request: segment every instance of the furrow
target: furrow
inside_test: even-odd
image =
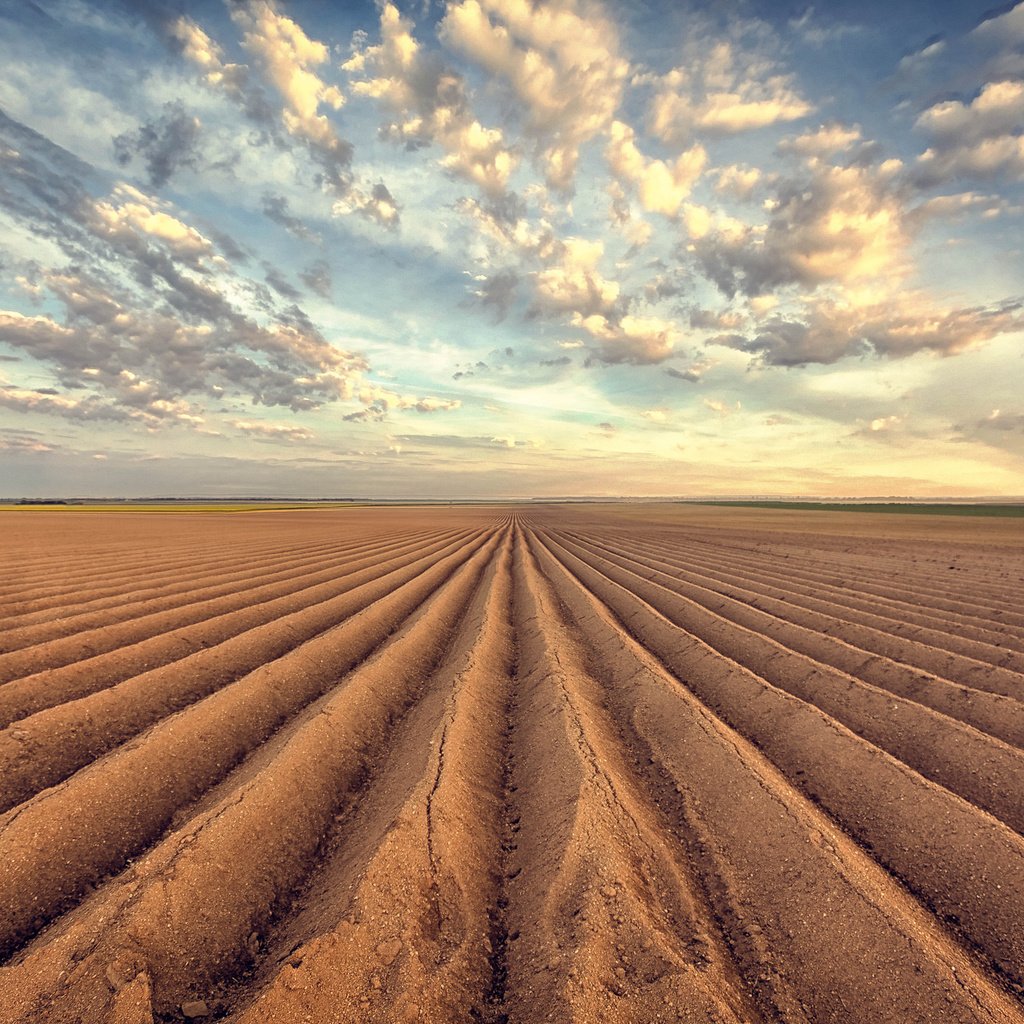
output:
[[[482,996],[491,986],[491,962],[501,945],[490,924],[501,892],[499,837],[503,834],[502,759],[507,708],[514,669],[510,605],[510,531],[459,633],[469,641],[451,655],[394,740],[382,769],[374,775],[353,812],[338,823],[310,887],[266,938],[267,950],[254,982],[241,989],[243,1006],[232,1019],[241,1024],[270,1024],[309,1016],[342,1024],[413,1019],[435,1021],[481,1019],[488,1011]],[[225,1002],[237,1007],[239,995]],[[255,987],[255,998],[243,999]]]
[[[918,594],[913,602],[854,590],[826,573],[798,569],[789,557],[759,547],[725,555],[704,545],[684,545],[663,540],[646,545],[648,550],[698,565],[713,575],[722,570],[739,574],[740,578],[780,587],[789,592],[812,598],[820,597],[866,613],[877,615],[886,621],[917,623],[940,631],[965,630],[990,643],[1002,643],[1009,639],[1020,641],[1019,629],[1014,625],[961,610],[957,612],[927,607],[928,593]],[[906,561],[894,572],[893,562],[880,562],[872,583],[884,586],[886,581],[899,578]],[[630,544],[630,537],[616,538],[619,544]],[[828,555],[821,554],[818,564],[828,563]]]
[[[712,711],[758,747],[809,798],[821,804],[856,839],[925,902],[938,917],[958,930],[1018,992],[1024,992],[1024,935],[1018,925],[1024,910],[1024,840],[1000,822],[926,779],[890,755],[862,739],[816,707],[776,687],[675,625],[652,604],[562,548],[557,559],[614,613],[626,630],[646,647]]]
[[[157,838],[176,811],[201,794],[301,709],[337,685],[345,673],[365,658],[484,545],[494,545],[485,534],[419,572],[410,580],[349,619],[164,721],[56,787],[49,789],[0,818],[0,955],[7,954],[82,895],[86,887],[115,870]]]
[[[643,787],[674,829],[748,987],[768,1021],[795,1022],[893,1020],[959,1023],[1022,1021],[1021,1010],[902,888],[793,787],[765,756],[713,714],[689,691],[696,688],[689,674],[673,675],[663,654],[680,650],[679,634],[649,609],[641,627],[642,603],[634,599],[627,606],[618,600],[619,591],[555,555],[532,534],[531,547],[587,645],[587,660],[601,686],[606,715],[619,731],[622,745],[633,751]],[[808,742],[800,754],[812,771],[817,748]],[[634,637],[652,641],[649,651]]]
[[[592,543],[581,546],[611,558],[616,565],[631,568],[646,580],[652,581],[756,633],[772,637],[786,647],[901,697],[932,709],[1015,746],[1024,748],[1024,704],[1018,699],[1024,691],[1024,677],[1008,672],[998,673],[991,667],[980,671],[988,680],[996,679],[992,687],[971,686],[948,662],[951,656],[901,642],[901,650],[893,651],[891,643],[873,644],[858,635],[859,646],[837,618],[793,612],[788,605],[762,600],[757,594],[693,585],[684,573],[660,571],[658,562],[644,557],[619,555],[616,550]],[[948,672],[944,675],[918,667],[926,664]]]
[[[796,554],[771,548],[771,560],[777,566],[784,562],[787,575],[817,585],[824,585],[862,595],[874,600],[889,600],[904,608],[949,613],[985,624],[1001,624],[1018,629],[1024,625],[1024,616],[1014,610],[1019,604],[1020,587],[1005,587],[998,596],[989,595],[988,601],[981,595],[972,595],[967,587],[948,588],[948,572],[955,570],[955,560],[952,566],[947,562],[943,573],[921,576],[913,571],[905,559],[876,558],[877,567],[854,566],[840,562],[833,552],[815,551],[812,543],[813,557],[807,558],[802,549]],[[749,548],[735,547],[728,558],[741,559],[749,558]],[[830,573],[821,572],[822,563],[833,567]],[[891,572],[894,565],[900,566],[898,573]],[[959,556],[954,553],[947,557],[954,560]]]
[[[37,607],[44,609],[64,598],[76,599],[83,591],[96,590],[112,592],[133,580],[141,584],[168,579],[180,579],[181,573],[199,564],[212,568],[234,564],[238,558],[236,551],[226,555],[222,544],[201,547],[189,545],[187,553],[160,545],[163,549],[141,561],[135,560],[130,552],[116,551],[109,564],[102,564],[98,556],[90,558],[83,564],[93,571],[77,572],[64,553],[50,553],[45,571],[34,579],[14,565],[13,572],[18,585],[5,587],[0,594],[4,609],[18,603],[24,612],[33,612]],[[282,545],[278,544],[246,546],[247,553],[256,558],[300,556],[307,550],[323,545],[324,539],[311,543]]]
[[[388,745],[396,725],[415,704],[457,638],[459,625],[500,542],[499,532],[478,542],[447,575],[447,585],[433,577],[420,614],[292,730],[269,764],[243,778],[231,793],[178,828],[126,873],[100,890],[64,928],[59,940],[37,944],[4,971],[0,991],[0,1020],[19,1012],[25,1024],[71,1024],[86,1019],[97,1024],[114,1024],[122,1018],[122,1001],[138,1001],[139,988],[146,990],[153,1014],[172,1014],[197,991],[238,970],[251,956],[251,936],[265,928],[275,908],[282,909],[315,864],[325,835],[349,796],[364,787],[367,767]]]
[[[282,596],[247,605],[119,648],[55,668],[48,668],[0,686],[0,724],[7,725],[37,711],[83,697],[156,668],[172,664],[268,622],[285,619],[293,613],[319,605],[309,623],[325,622],[317,631],[335,623],[335,606],[328,602],[375,579],[397,571],[439,551],[454,549],[465,542],[465,536],[449,543],[430,545],[425,548],[414,545],[382,563],[375,556],[352,563],[345,572],[338,573],[327,583],[290,593],[287,586],[278,591]],[[233,661],[225,659],[219,669],[223,679],[233,670]],[[205,656],[204,660],[222,662],[223,649]],[[227,650],[245,657],[252,657],[236,644]],[[290,645],[292,641],[287,631],[278,631],[280,641]],[[286,627],[296,621],[288,618]]]
[[[629,752],[622,750],[594,702],[594,683],[584,667],[574,630],[521,537],[515,557],[515,623],[519,646],[519,696],[513,746],[512,783],[520,821],[508,887],[507,927],[514,938],[508,951],[505,1012],[509,1021],[559,1020],[567,1022],[665,1020],[754,1021],[758,1019],[706,908],[697,898],[674,838],[662,830],[659,811],[637,782]]]
[[[162,584],[150,577],[138,590],[138,581],[126,583],[125,588],[95,599],[79,592],[79,603],[72,605],[65,602],[30,614],[6,619],[2,643],[4,650],[11,650],[115,622],[124,622],[146,614],[232,593],[237,593],[281,580],[294,579],[320,572],[366,554],[407,543],[414,538],[392,537],[383,544],[379,538],[361,542],[317,546],[316,550],[278,555],[269,560],[258,558],[255,553],[247,553],[218,568],[204,561],[202,572],[183,579],[180,572]],[[414,539],[424,545],[444,536],[454,536],[455,530],[443,535],[439,532],[420,535]]]
[[[68,636],[64,636],[0,654],[0,683],[11,681],[43,669],[59,667],[136,643],[154,636],[234,610],[303,586],[302,578],[295,579],[287,571],[278,577],[276,582],[266,583],[247,591],[239,592],[238,588],[230,588],[220,596],[192,601],[184,606],[153,612],[123,621],[116,610],[105,614],[106,623]],[[323,572],[312,574],[314,579],[329,580],[336,570],[329,568]],[[391,544],[385,543],[380,553],[385,557]]]
[[[710,647],[775,686],[813,705],[922,774],[999,818],[1016,831],[1024,831],[1024,752],[947,716],[864,682],[864,664],[849,666],[858,676],[822,665],[820,650],[831,642],[821,636],[813,658],[791,648],[797,629],[761,613],[741,608],[709,608],[623,566],[620,560],[602,558],[564,540],[562,549],[582,558],[588,565],[644,599],[678,627],[698,637]],[[745,618],[751,625],[738,624],[733,618]],[[857,657],[866,662],[865,653],[857,651]]]
[[[786,578],[800,579],[816,586],[823,585],[863,595],[873,600],[893,600],[903,607],[948,612],[968,618],[977,616],[980,608],[984,611],[979,621],[990,626],[996,623],[1018,628],[1024,625],[1024,615],[1016,611],[1020,603],[1020,586],[1005,585],[988,604],[980,597],[969,603],[969,588],[961,585],[961,573],[957,572],[956,587],[950,587],[949,574],[965,556],[963,551],[950,550],[938,571],[923,576],[913,568],[923,558],[937,558],[932,547],[916,542],[909,552],[895,551],[889,554],[876,539],[871,549],[883,553],[870,555],[871,563],[863,564],[866,559],[823,547],[826,537],[809,534],[801,545],[779,541],[778,535],[767,532],[743,535],[737,543],[725,545],[719,539],[724,530],[712,529],[699,534],[673,532],[663,542],[688,551],[700,551],[712,563],[744,563],[752,557],[766,560],[777,569],[784,567]],[[850,537],[849,541],[856,545],[866,546],[862,539]],[[621,533],[620,540],[629,540],[630,533]],[[608,536],[612,531],[600,529],[601,534]]]
[[[691,555],[645,543],[643,551],[649,564],[668,567],[693,582],[764,607],[778,601],[803,610],[798,613],[819,621],[823,615],[839,629],[846,630],[847,622],[854,627],[853,636],[887,634],[902,640],[896,649],[912,653],[917,644],[942,649],[1019,672],[1024,671],[1024,640],[1015,633],[999,633],[977,627],[960,619],[941,621],[905,609],[899,619],[879,614],[880,609],[852,602],[834,590],[824,592],[821,587],[812,595],[794,588],[792,580],[767,574],[753,565],[728,566],[721,563],[706,563]],[[595,538],[603,549],[636,557],[636,545],[614,544]],[[877,642],[892,646],[892,641],[882,636]],[[574,533],[567,535],[578,541],[586,539]]]
[[[130,678],[85,697],[69,701],[17,720],[0,734],[0,811],[6,810],[44,788],[57,783],[77,769],[160,720],[332,628],[409,581],[438,558],[456,550],[464,542],[416,551],[403,563],[393,559],[379,566],[351,566],[353,571],[328,590],[303,595],[303,602],[289,596],[245,612],[243,631],[235,620],[231,624],[238,634],[211,646],[215,622],[205,623],[202,644],[192,641],[194,653]],[[143,663],[150,663],[152,652],[148,652]]]

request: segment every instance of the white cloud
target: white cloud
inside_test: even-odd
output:
[[[784,140],[778,145],[781,152],[791,152],[804,157],[826,157],[847,151],[862,140],[861,130],[859,125],[847,126],[836,122],[820,126],[817,130]]]
[[[239,432],[245,435],[274,440],[285,440],[291,442],[305,442],[313,440],[315,436],[312,430],[295,424],[279,423],[257,420],[240,420],[236,419],[229,421],[230,425]]]
[[[715,187],[716,192],[742,200],[748,200],[765,178],[762,171],[755,167],[748,167],[737,165],[729,165],[716,170],[717,180]]]
[[[344,104],[344,98],[337,86],[326,84],[312,69],[329,61],[329,49],[324,43],[310,39],[295,21],[278,12],[272,0],[251,0],[232,8],[232,17],[243,30],[242,46],[257,57],[270,79],[285,101],[283,116],[285,126],[291,134],[304,137],[320,145],[332,145],[337,140],[330,122],[320,111],[322,103],[336,110]]]
[[[412,33],[412,27],[392,3],[385,3],[380,10],[380,45],[358,49],[342,67],[353,77],[352,94],[379,99],[397,117],[382,129],[388,137],[412,147],[436,141],[446,152],[440,163],[446,170],[475,184],[489,195],[497,195],[504,191],[519,158],[507,145],[501,130],[485,127],[472,115],[463,78],[441,62],[437,55],[425,52]]]
[[[102,200],[94,201],[90,215],[91,226],[98,235],[110,238],[124,238],[131,235],[146,236],[165,245],[176,257],[194,262],[213,253],[213,244],[198,231],[167,212],[168,204],[152,197],[125,183],[120,183],[113,189],[113,202]]]
[[[223,62],[223,49],[196,23],[186,16],[181,16],[169,26],[172,37],[178,41],[184,57],[198,67],[203,72],[203,80],[208,86],[222,90],[236,98],[241,98],[248,74],[248,68],[244,65]]]
[[[994,81],[985,84],[971,103],[954,100],[941,102],[923,111],[914,127],[932,137],[932,145],[919,157],[911,175],[921,184],[930,185],[961,177],[993,178],[1001,175],[1024,180],[1024,135],[1020,132],[1024,121],[1024,81]]]
[[[742,52],[729,40],[710,41],[703,39],[688,46],[688,61],[656,80],[656,91],[650,105],[649,128],[654,135],[666,142],[684,141],[696,133],[729,135],[801,119],[816,108],[800,94],[792,74],[782,73],[773,60]]]
[[[618,300],[620,292],[619,284],[602,276],[598,266],[604,251],[603,242],[571,238],[558,244],[558,257],[552,265],[536,273],[534,279],[537,303],[545,309],[571,312],[584,316],[611,312]]]
[[[839,167],[811,158],[807,176],[780,183],[776,199],[767,202],[768,223],[749,225],[731,219],[711,218],[698,208],[686,212],[694,253],[705,274],[730,296],[740,292],[752,297],[788,284],[800,284],[812,288],[827,282],[851,283],[881,276],[901,275],[910,238],[906,211],[887,174],[876,168],[860,166]]]
[[[637,188],[639,200],[644,209],[671,218],[675,217],[683,201],[688,197],[707,164],[707,153],[703,146],[696,144],[679,155],[671,165],[659,159],[647,159],[636,146],[634,129],[620,121],[613,121],[605,154],[613,173],[620,181],[632,184]]]
[[[893,291],[879,298],[855,301],[826,298],[807,301],[804,317],[774,316],[748,335],[732,334],[715,337],[711,342],[758,355],[765,363],[788,366],[835,362],[847,356],[872,353],[894,359],[903,358],[925,351],[949,357],[977,347],[999,336],[1024,330],[1024,309],[1013,303],[987,307],[942,306],[926,293]]]
[[[593,7],[584,8],[570,0],[533,4],[523,0],[463,0],[449,4],[439,31],[443,40],[493,75],[507,82],[521,106],[524,132],[533,141],[549,187],[568,191],[573,184],[581,145],[606,131],[619,107],[629,64],[618,55],[617,29]]]
[[[660,362],[672,355],[675,346],[682,336],[675,322],[657,317],[647,317],[628,314],[616,320],[597,314],[586,316],[576,313],[572,318],[573,325],[583,330],[598,342],[595,353],[601,361],[615,364],[622,363],[645,364]]]

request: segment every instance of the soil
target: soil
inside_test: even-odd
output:
[[[1018,521],[695,506],[533,505],[171,513],[51,511],[5,515],[0,622],[0,1024],[151,1024],[201,1019],[250,1024],[637,1022],[948,1024],[1024,1021],[1024,539]]]

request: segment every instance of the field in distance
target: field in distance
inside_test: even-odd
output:
[[[171,505],[155,515],[60,505],[3,516],[5,571],[0,595],[0,1024],[151,1024],[195,1019],[257,1024],[364,1022],[688,1022],[692,1024],[1024,1022],[1024,533],[1016,519],[668,504],[263,508],[225,517],[235,503],[183,510]]]

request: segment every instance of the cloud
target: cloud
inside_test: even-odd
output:
[[[276,111],[247,64],[224,63],[223,51],[196,22],[183,15],[171,24],[170,31],[184,57],[199,68],[205,85],[234,99],[251,119],[267,131],[277,142],[283,141],[279,131],[302,144],[319,169],[317,182],[337,200],[346,196],[352,184],[351,166],[353,151],[351,144],[339,136],[332,122],[321,108],[339,110],[346,100],[337,85],[326,83],[314,70],[329,62],[330,52],[324,43],[311,39],[297,22],[278,11],[275,0],[236,0],[230,6],[230,17],[242,32],[241,46],[252,56],[258,69],[280,98]]]
[[[198,231],[167,212],[166,204],[141,192],[130,185],[122,183],[115,186],[112,197],[114,201],[96,200],[87,211],[87,223],[98,236],[127,243],[132,246],[137,238],[161,243],[177,258],[193,263],[213,253],[213,244]]]
[[[504,269],[489,276],[485,275],[478,275],[478,287],[472,291],[481,304],[494,310],[496,320],[500,322],[506,317],[516,297],[520,281],[519,273],[511,269]]]
[[[578,313],[573,316],[573,324],[584,331],[598,342],[594,350],[595,357],[602,362],[611,364],[630,363],[639,365],[659,362],[669,357],[682,336],[675,322],[657,317],[647,317],[628,314],[613,320],[597,313],[585,317]]]
[[[202,82],[210,89],[222,93],[238,104],[249,119],[259,126],[266,136],[277,138],[276,116],[267,96],[254,80],[247,64],[225,63],[222,48],[193,20],[183,15],[167,24],[167,35],[183,57],[199,69]]]
[[[476,449],[509,449],[529,446],[529,442],[507,437],[496,437],[483,435],[427,434],[413,433],[394,435],[393,440],[402,445],[415,445],[431,448]]]
[[[789,21],[789,26],[807,45],[820,47],[837,42],[851,35],[866,31],[863,26],[841,22],[835,19],[834,13],[830,11],[827,20],[819,18],[815,8],[812,4],[800,16]]]
[[[935,57],[946,49],[947,45],[946,40],[940,37],[935,37],[919,49],[901,58],[898,65],[898,71],[905,74],[915,72],[924,65],[931,62]]]
[[[596,7],[581,8],[570,0],[557,0],[532,6],[519,0],[463,0],[449,4],[439,30],[442,39],[494,76],[507,82],[521,109],[524,134],[532,140],[548,186],[563,191],[571,191],[582,144],[606,131],[619,107],[629,64],[618,55],[618,32]]]
[[[126,421],[129,417],[128,413],[110,402],[105,402],[94,396],[80,399],[60,394],[45,394],[38,391],[8,386],[0,386],[0,406],[19,412],[39,412],[79,421]],[[3,331],[5,314],[0,312],[0,332]]]
[[[59,450],[60,446],[48,440],[43,440],[44,435],[36,431],[4,430],[0,435],[0,452],[17,456],[21,455],[34,459],[43,454],[53,453]]]
[[[687,62],[655,80],[656,90],[650,105],[648,122],[651,133],[666,143],[686,141],[696,133],[712,135],[731,135],[799,119],[814,111],[814,106],[800,95],[793,76],[782,72],[771,59],[740,51],[729,39],[712,42],[705,38],[695,39],[687,47]]]
[[[352,94],[380,100],[396,117],[382,128],[382,135],[404,144],[410,149],[436,142],[446,151],[440,165],[456,176],[472,182],[488,195],[497,196],[504,191],[517,161],[517,155],[506,146],[502,132],[493,128],[486,128],[473,116],[462,76],[446,66],[436,53],[425,52],[412,34],[411,25],[392,3],[384,3],[380,11],[380,45],[358,48],[342,67],[352,76]]]
[[[290,213],[288,201],[285,196],[268,192],[262,196],[262,211],[269,219],[283,227],[298,239],[305,241],[319,242],[321,237],[304,222]]]
[[[783,140],[779,145],[780,152],[796,154],[803,157],[826,157],[848,151],[862,140],[861,130],[858,125],[847,126],[837,122],[820,126],[817,130]]]
[[[1000,335],[1024,330],[1024,309],[1019,302],[987,307],[940,308],[926,294],[902,293],[888,297],[885,301],[865,305],[841,304],[829,299],[810,303],[806,318],[801,320],[778,316],[767,320],[751,335],[719,335],[710,342],[758,355],[767,364],[781,366],[800,366],[815,363],[833,363],[848,356],[872,353],[892,359],[904,358],[924,351],[949,357],[978,346]]]
[[[326,260],[315,260],[306,268],[299,271],[299,277],[311,290],[324,299],[330,299],[331,295],[332,280],[331,269]]]
[[[711,411],[720,417],[726,417],[730,415],[741,408],[741,404],[738,400],[734,405],[730,405],[722,400],[705,398],[702,403]]]
[[[697,143],[679,155],[670,166],[664,161],[647,159],[636,146],[634,129],[620,121],[614,121],[610,128],[610,136],[605,154],[614,175],[622,182],[635,185],[642,207],[649,212],[659,213],[670,218],[675,217],[682,202],[688,197],[707,164],[707,151]]]
[[[321,105],[338,111],[345,102],[339,88],[322,80],[313,69],[328,62],[330,54],[327,45],[311,39],[294,20],[278,12],[274,0],[250,0],[231,6],[231,18],[243,31],[241,44],[255,59],[284,102],[281,116],[284,127],[288,134],[305,142],[310,153],[321,167],[323,185],[338,197],[345,196],[351,184],[349,169],[352,158],[352,146],[338,136],[330,119],[321,112]]]
[[[972,34],[979,38],[996,40],[1004,45],[1013,45],[1024,42],[1024,3],[1019,3],[1006,9],[999,10],[988,15],[975,27]]]
[[[70,419],[98,418],[131,420],[149,427],[170,422],[197,423],[202,412],[193,403],[207,397],[222,401],[243,398],[254,404],[308,411],[333,402],[380,402],[382,408],[429,412],[457,408],[458,402],[383,390],[365,380],[369,366],[362,356],[333,345],[298,305],[281,305],[264,286],[237,273],[212,240],[192,226],[174,206],[122,183],[105,199],[90,195],[84,184],[96,178],[90,168],[17,123],[0,117],[0,138],[7,140],[6,185],[0,192],[0,206],[15,223],[50,238],[68,258],[69,266],[21,265],[22,289],[48,309],[46,314],[28,315],[13,309],[0,313],[0,342],[48,367],[61,389],[58,395],[8,393],[7,402]],[[266,274],[290,300],[294,295],[274,264],[263,264]]]
[[[597,266],[604,253],[603,242],[575,238],[570,238],[556,244],[558,255],[551,265],[535,274],[534,281],[537,305],[546,310],[570,312],[581,317],[611,313],[619,299],[620,288],[618,283],[603,277]]]
[[[912,179],[921,186],[928,186],[963,177],[989,179],[1004,175],[1017,180],[1024,179],[1024,135],[1020,132],[1024,119],[1024,82],[1004,80],[986,83],[970,103],[954,100],[943,101],[925,110],[917,119],[915,128],[931,137],[931,145],[918,159],[911,173]]]
[[[717,170],[717,181],[715,187],[716,192],[741,200],[749,199],[764,179],[764,174],[760,169],[735,165],[728,165]]]
[[[138,421],[152,429],[169,424],[201,425],[204,421],[199,409],[186,401],[161,398],[159,388],[152,382],[140,381],[126,371],[111,391],[122,391],[111,398],[92,394],[80,398],[60,393],[52,389],[31,390],[6,386],[0,387],[0,406],[24,413],[41,413],[79,422],[94,422],[99,421],[122,422]],[[0,329],[2,329],[2,314],[0,314]]]
[[[146,166],[151,187],[159,188],[166,184],[177,171],[185,167],[197,172],[200,167],[200,154],[198,146],[201,125],[198,118],[188,113],[181,100],[164,104],[164,114],[144,123],[134,131],[120,134],[113,139],[114,155],[121,166],[126,166],[136,158],[141,158]]]
[[[664,370],[665,374],[675,379],[691,383],[698,383],[706,372],[715,365],[713,361],[704,359],[696,361],[684,370],[673,367],[666,367]]]
[[[910,239],[903,201],[884,165],[881,169],[855,165],[842,168],[812,158],[805,175],[779,183],[776,198],[768,203],[768,223],[748,225],[727,217],[716,221],[705,213],[698,222],[695,216],[699,209],[685,211],[693,240],[691,246],[701,270],[730,298],[740,292],[751,297],[793,283],[813,288],[827,282],[847,283],[899,273]]]
[[[301,298],[301,294],[284,276],[277,268],[268,263],[264,262],[265,280],[277,293],[283,297],[294,301]]]
[[[312,430],[298,425],[263,421],[241,420],[236,419],[229,421],[230,425],[241,434],[263,440],[293,442],[305,442],[313,440],[315,436]]]

